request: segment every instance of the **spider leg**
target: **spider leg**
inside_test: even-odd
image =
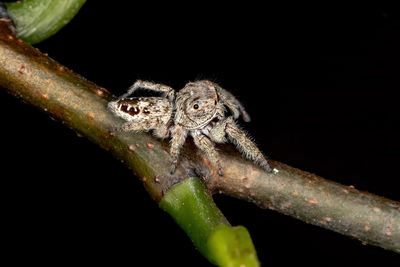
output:
[[[180,125],[176,125],[174,129],[173,129],[171,142],[170,153],[170,171],[171,175],[174,173],[178,162],[178,159],[180,150],[186,139],[187,134],[187,130],[186,130]]]
[[[217,167],[218,173],[221,176],[223,176],[222,168],[218,157],[218,154],[211,140],[206,136],[202,134],[196,134],[198,135],[193,135],[194,143],[204,152],[205,152],[208,158],[212,163],[213,165]]]
[[[121,125],[122,126],[116,127],[114,127],[110,129],[111,131],[120,132],[139,131],[147,131],[153,129],[155,125],[153,125],[147,122],[143,123],[133,122],[126,122]]]
[[[162,139],[166,138],[170,136],[170,129],[167,125],[155,123],[151,123],[148,121],[144,122],[130,121],[131,122],[126,122],[119,127],[115,127],[110,129],[111,132],[121,132],[142,131],[146,131],[153,130],[153,134],[157,137]]]
[[[225,131],[227,120],[223,120],[216,123],[215,126],[213,126],[208,135],[208,136],[213,142],[218,143],[225,143],[227,142],[226,135],[226,131]]]
[[[246,111],[244,107],[231,93],[224,89],[222,87],[215,83],[213,83],[216,89],[218,95],[220,99],[231,111],[233,114],[233,116],[236,120],[241,114],[244,121],[249,122],[251,119],[249,115]]]
[[[158,127],[154,129],[153,134],[157,137],[162,139],[166,138],[170,136],[170,127],[169,127],[166,125],[159,125]]]
[[[272,171],[267,161],[264,156],[254,143],[247,137],[246,133],[239,128],[234,121],[232,117],[229,117],[226,121],[226,126],[225,130],[230,139],[235,143],[240,151],[248,158],[254,161],[260,165],[264,169],[268,172]]]
[[[162,84],[154,83],[147,81],[137,80],[128,90],[127,92],[118,98],[119,99],[125,98],[134,93],[137,89],[141,88],[157,92],[161,92],[165,94],[171,103],[174,99],[175,95],[175,91],[170,87]]]

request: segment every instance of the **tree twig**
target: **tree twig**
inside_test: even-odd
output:
[[[212,199],[198,178],[188,179],[190,173],[182,168],[173,176],[169,176],[167,147],[150,136],[143,134],[134,135],[130,134],[118,135],[108,131],[114,123],[116,118],[107,111],[107,103],[113,97],[107,91],[85,80],[12,35],[8,24],[0,22],[0,86],[7,88],[10,93],[35,106],[40,108],[73,129],[114,154],[125,162],[128,167],[135,170],[135,174],[139,175],[152,198],[160,203],[160,207],[170,214],[185,231],[202,254],[212,262],[221,266],[259,266],[258,258],[249,234],[245,228],[241,226],[232,227],[223,215],[215,205]]]
[[[269,175],[245,159],[230,146],[220,146],[221,163],[225,173],[224,177],[220,177],[215,169],[189,140],[182,150],[179,167],[172,177],[168,172],[168,143],[159,141],[149,134],[110,133],[107,129],[121,123],[106,108],[108,101],[113,97],[110,93],[76,74],[29,46],[18,40],[4,26],[0,31],[0,86],[4,87],[8,92],[45,111],[51,116],[60,120],[67,126],[79,132],[126,163],[142,180],[147,190],[154,200],[159,202],[170,187],[195,173],[204,179],[209,189],[215,193],[222,193],[254,203],[264,208],[270,208],[299,219],[358,239],[400,253],[400,204],[396,202],[329,181],[311,174],[274,161],[270,162],[275,171]]]

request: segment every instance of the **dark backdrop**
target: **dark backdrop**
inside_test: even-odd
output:
[[[191,6],[184,4],[176,6],[155,3],[133,4],[128,1],[118,1],[118,6],[89,0],[74,20],[57,34],[36,47],[56,60],[117,95],[122,94],[137,78],[168,84],[179,90],[186,82],[198,79],[211,79],[234,93],[246,106],[253,120],[244,126],[255,139],[261,150],[269,157],[338,182],[400,201],[398,167],[400,159],[399,120],[397,92],[400,86],[400,13],[394,9],[379,7],[363,10],[339,6],[335,7],[303,6],[298,7],[246,4],[210,5],[200,2]],[[6,208],[3,219],[9,222],[7,230],[15,236],[9,246],[21,252],[16,259],[26,259],[34,261],[104,263],[112,264],[145,262],[149,265],[205,266],[209,263],[197,252],[181,229],[150,199],[139,181],[119,162],[107,153],[44,114],[0,91],[2,102],[3,176]],[[384,266],[394,265],[400,258],[397,254],[312,226],[272,211],[262,210],[254,205],[223,196],[215,196],[216,202],[233,225],[244,225],[249,229],[261,260],[265,267],[274,262],[316,265],[331,263],[343,266],[367,265],[378,262]]]

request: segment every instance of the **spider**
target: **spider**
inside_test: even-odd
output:
[[[131,86],[127,92],[114,101],[110,102],[108,106],[113,113],[126,121],[122,126],[114,129],[116,131],[146,131],[153,130],[153,135],[163,139],[172,136],[170,148],[170,173],[174,174],[178,161],[180,149],[189,134],[193,138],[195,145],[201,149],[216,168],[219,175],[223,177],[223,172],[214,143],[225,143],[229,140],[236,144],[237,148],[248,158],[259,164],[266,171],[271,172],[271,168],[263,155],[257,147],[237,125],[235,121],[241,115],[244,121],[249,122],[250,118],[242,105],[232,94],[215,83],[207,80],[203,80],[187,83],[183,89],[176,93],[171,87],[161,84],[138,80]],[[137,97],[127,98],[139,88],[146,89],[162,93],[162,97]],[[226,117],[226,106],[233,115]]]

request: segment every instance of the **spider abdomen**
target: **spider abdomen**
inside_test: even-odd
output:
[[[115,102],[111,102],[110,106],[116,114],[125,120],[130,122],[134,122],[157,121],[166,124],[170,120],[172,113],[172,106],[170,102],[165,98],[155,97],[135,97],[133,98],[121,99]]]

